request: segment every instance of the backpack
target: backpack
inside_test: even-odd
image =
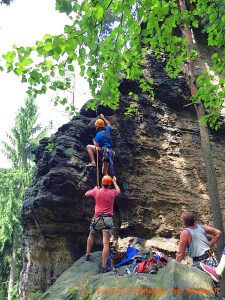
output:
[[[155,274],[158,270],[159,269],[165,267],[168,261],[169,260],[165,257],[161,257],[155,256],[153,257],[151,257],[139,263],[137,267],[137,272],[140,273],[148,273]]]
[[[123,265],[127,264],[133,260],[135,255],[137,255],[139,251],[136,248],[129,246],[128,245],[127,250],[125,254],[125,258],[123,259],[115,265],[115,268],[119,267]]]
[[[150,257],[152,258],[149,258],[139,263],[137,267],[137,272],[140,273],[156,273],[158,269],[157,266],[157,262],[155,258],[154,257]]]

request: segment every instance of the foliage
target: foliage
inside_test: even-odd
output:
[[[1,214],[0,222],[0,238],[3,249],[6,243],[11,243],[13,228],[15,226],[20,226],[20,209],[22,205],[25,190],[29,183],[30,177],[32,173],[30,169],[26,174],[22,168],[12,168],[7,170],[0,172],[0,186],[1,184],[0,193],[0,216]]]
[[[77,287],[76,289],[73,285],[69,287],[67,291],[67,295],[69,296],[67,296],[68,300],[75,300],[79,299],[79,293]]]
[[[20,219],[20,211],[23,203],[25,192],[28,186],[34,171],[34,165],[32,162],[32,149],[38,144],[40,139],[45,135],[47,129],[43,129],[38,125],[36,124],[38,115],[37,106],[32,98],[25,99],[25,106],[20,108],[15,119],[15,125],[8,136],[9,140],[2,143],[5,156],[11,161],[13,167],[9,169],[0,169],[0,244],[1,252],[0,283],[1,281],[0,293],[1,299],[7,299],[7,283],[10,271],[10,264],[12,252],[13,238],[13,234],[15,231],[18,237],[16,275],[16,281],[12,293],[12,299],[19,299],[18,290],[19,277],[22,265],[22,229]]]
[[[11,129],[11,133],[7,135],[8,139],[8,142],[3,142],[4,147],[2,151],[8,159],[12,162],[14,167],[25,167],[33,160],[33,156],[32,152],[35,148],[39,142],[46,134],[46,129],[43,130],[39,124],[37,126],[38,109],[33,99],[30,97],[25,100],[25,106],[20,108],[16,117],[15,122],[15,126]]]
[[[54,143],[48,143],[45,148],[45,151],[50,154],[51,154],[54,149],[55,146]]]
[[[5,295],[7,294],[7,287],[8,289],[7,282],[9,270],[9,264],[11,252],[10,253],[11,248],[11,244],[10,243],[6,243],[4,247],[2,244],[2,242],[0,242],[0,246],[2,250],[1,249],[0,256],[1,261],[0,268],[0,299],[5,299]]]
[[[56,0],[56,9],[67,14],[71,24],[65,25],[63,34],[56,36],[47,34],[32,47],[15,47],[3,56],[5,60],[7,70],[21,76],[22,82],[27,82],[29,86],[27,91],[29,95],[44,94],[49,88],[53,90],[65,90],[71,88],[71,80],[67,75],[63,80],[57,79],[59,75],[63,76],[69,71],[73,71],[75,63],[79,64],[81,76],[86,76],[92,93],[93,98],[89,106],[93,109],[99,102],[114,109],[119,105],[119,93],[118,88],[120,80],[124,78],[138,81],[144,93],[152,93],[151,83],[146,80],[140,67],[144,62],[147,49],[151,49],[158,58],[162,53],[166,53],[168,58],[166,66],[166,70],[171,77],[176,78],[181,71],[182,65],[188,58],[195,59],[197,52],[193,51],[189,53],[186,41],[181,35],[180,26],[189,25],[193,28],[198,28],[206,34],[208,47],[213,47],[212,62],[210,69],[217,75],[221,75],[225,68],[225,41],[224,37],[225,19],[225,6],[223,0],[194,0],[186,1],[188,9],[181,12],[176,0],[95,0],[72,1],[64,0]],[[221,109],[225,91],[224,84],[212,85],[210,76],[203,74],[198,79],[199,90],[193,101],[203,101],[204,106],[212,111],[208,118],[212,127],[217,124],[216,120]],[[40,60],[34,64],[32,57],[37,54]]]
[[[132,117],[132,115],[136,113],[138,110],[138,108],[135,102],[131,102],[125,113],[126,116],[128,117]],[[136,94],[134,96],[135,98],[138,97]],[[135,100],[137,100],[136,98]]]
[[[19,237],[17,252],[17,265],[16,274],[17,286],[19,281],[19,276],[22,265],[22,228],[20,222],[20,210],[22,205],[25,192],[30,180],[32,173],[32,168],[29,170],[25,170],[21,168],[13,168],[6,170],[0,170],[0,217],[0,243],[2,256],[1,259],[1,264],[0,275],[2,287],[2,293],[4,293],[5,297],[2,296],[1,300],[6,298],[7,288],[7,284],[9,273],[9,266],[10,264],[13,239],[13,233],[15,228]],[[18,289],[14,288],[13,293],[14,295],[13,300],[18,299]]]
[[[37,300],[42,296],[43,292],[39,291],[35,291],[37,292],[33,292],[29,295],[28,300]]]

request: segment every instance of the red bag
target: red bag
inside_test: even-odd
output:
[[[154,257],[150,257],[152,258],[149,258],[145,260],[144,261],[139,263],[137,267],[137,272],[140,273],[144,273],[149,272],[149,270],[151,266],[151,265],[155,265],[156,267],[157,263],[157,262]]]

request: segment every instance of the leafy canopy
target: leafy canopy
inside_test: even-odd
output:
[[[197,94],[192,98],[193,102],[202,101],[205,108],[210,109],[211,113],[205,119],[209,120],[212,127],[218,126],[218,116],[220,112],[225,94],[225,81],[222,77],[216,85],[211,83],[215,76],[221,76],[225,69],[225,5],[223,0],[194,0],[186,1],[188,9],[181,12],[175,0],[83,0],[78,1],[64,0],[56,0],[56,9],[68,15],[69,25],[65,25],[63,34],[55,36],[47,34],[32,47],[15,47],[3,56],[5,60],[7,70],[21,76],[22,82],[29,82],[28,94],[35,97],[39,94],[44,94],[49,88],[53,90],[65,90],[71,87],[70,77],[65,76],[64,80],[58,78],[74,70],[75,63],[79,65],[81,76],[87,76],[93,99],[89,106],[94,109],[98,102],[114,109],[119,105],[119,93],[118,89],[119,83],[123,78],[138,80],[144,93],[152,93],[152,81],[146,79],[140,66],[144,63],[146,50],[151,49],[158,58],[165,52],[168,58],[166,66],[167,73],[174,79],[182,70],[182,66],[189,58],[194,59],[199,54],[195,51],[188,52],[186,38],[181,36],[180,26],[189,25],[193,28],[198,28],[206,34],[208,47],[213,48],[211,69],[215,75],[205,72],[199,75],[197,79],[198,89]],[[39,61],[34,63],[33,58],[34,54],[39,56]]]

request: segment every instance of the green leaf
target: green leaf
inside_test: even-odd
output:
[[[15,70],[15,74],[18,75],[20,75],[24,73],[24,69],[22,68],[16,68]]]
[[[45,34],[43,37],[44,40],[49,40],[50,39],[51,40],[52,39],[52,35],[48,34]]]
[[[58,11],[63,12],[67,14],[68,16],[72,11],[73,9],[72,4],[70,0],[57,0],[56,3],[56,10],[60,10]]]
[[[60,102],[60,104],[64,105],[69,101],[65,98],[63,98]]]
[[[102,6],[98,4],[95,9],[95,18],[98,20],[102,19],[103,15],[104,15],[104,11]]]
[[[49,69],[51,69],[53,65],[53,62],[49,60],[46,60],[45,63]]]
[[[86,52],[84,48],[81,48],[79,51],[79,53],[82,59],[86,56]]]
[[[196,55],[198,54],[196,50],[192,49],[189,54],[189,57],[192,59],[198,56]]]
[[[20,64],[21,67],[24,67],[29,65],[33,63],[33,60],[31,58],[27,58],[23,60],[22,60]]]
[[[16,52],[14,51],[11,51],[7,52],[8,53],[2,55],[2,57],[6,60],[7,64],[11,64],[14,60],[16,56]]]
[[[192,21],[192,25],[193,27],[198,28],[199,24],[197,20],[193,20],[195,21]]]
[[[68,70],[72,72],[74,71],[74,66],[72,65],[68,65]]]
[[[85,68],[85,66],[83,65],[81,66],[80,67],[80,71],[81,69],[80,74],[82,76],[84,76]]]
[[[66,75],[65,74],[64,70],[60,69],[59,72],[60,75],[62,76]]]
[[[218,57],[218,53],[213,53],[212,58],[214,60],[216,60]]]
[[[53,46],[52,42],[46,42],[46,44],[44,46],[44,50],[49,51],[53,49]]]
[[[32,72],[31,70],[30,76],[33,80],[34,78],[34,81],[38,81],[41,75],[35,70],[33,70]]]

